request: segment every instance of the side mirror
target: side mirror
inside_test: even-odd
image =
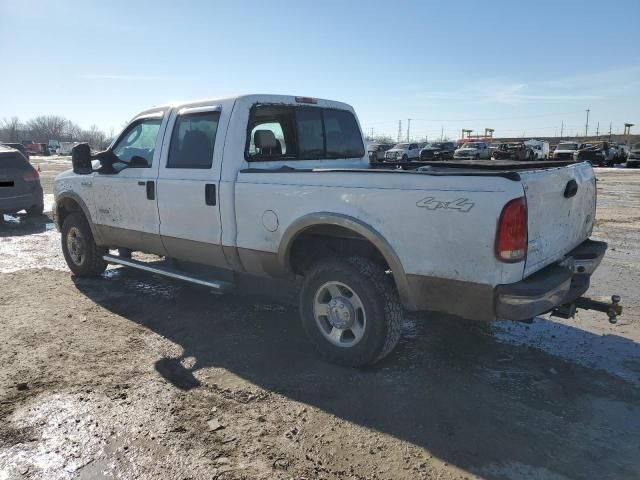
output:
[[[91,155],[90,146],[86,143],[80,143],[72,148],[71,152],[73,172],[80,175],[83,175],[92,173]]]

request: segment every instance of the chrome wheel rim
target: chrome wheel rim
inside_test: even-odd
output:
[[[74,264],[81,265],[85,257],[86,253],[86,244],[85,239],[80,230],[76,227],[71,227],[68,232],[66,241],[67,245],[67,249],[70,257]]]
[[[355,291],[345,284],[337,281],[330,281],[319,287],[314,298],[313,311],[317,326],[324,337],[331,343],[340,347],[351,347],[357,344],[363,338],[366,328],[366,314],[363,303]]]

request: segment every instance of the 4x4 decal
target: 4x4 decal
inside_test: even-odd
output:
[[[427,197],[415,203],[417,207],[425,208],[429,210],[434,210],[443,209],[456,210],[463,213],[469,212],[475,205],[473,202],[469,202],[467,198],[460,198],[453,201],[444,201],[435,199],[435,197]]]

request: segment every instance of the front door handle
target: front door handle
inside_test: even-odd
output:
[[[215,206],[217,202],[216,195],[216,185],[214,184],[205,184],[205,204],[211,206]]]
[[[146,193],[147,199],[151,200],[155,200],[155,182],[150,180],[146,182]]]

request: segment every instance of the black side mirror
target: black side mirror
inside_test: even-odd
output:
[[[92,173],[91,156],[90,146],[86,143],[80,143],[72,148],[71,153],[72,161],[72,165],[74,173],[82,175],[88,174]]]

